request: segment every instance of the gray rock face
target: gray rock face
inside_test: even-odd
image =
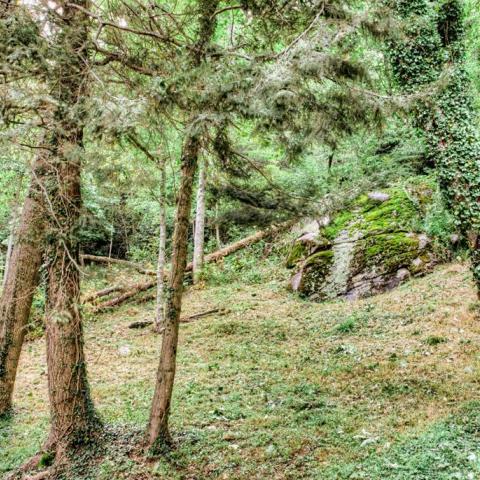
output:
[[[390,189],[384,193],[375,192],[363,196],[356,200],[348,211],[341,212],[328,224],[318,230],[303,232],[292,246],[287,262],[287,267],[295,270],[290,285],[291,289],[308,298],[319,301],[340,297],[351,299],[366,297],[392,289],[411,278],[429,272],[437,262],[431,241],[425,234],[413,231],[413,225],[418,224],[419,217],[422,213],[418,207],[420,200],[416,201],[415,193],[425,201],[425,191],[407,193],[401,189]]]

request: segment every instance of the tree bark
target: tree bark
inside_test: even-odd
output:
[[[195,230],[194,241],[193,264],[193,280],[194,284],[198,283],[202,272],[204,260],[204,248],[205,226],[205,218],[206,202],[205,202],[207,178],[207,163],[205,159],[200,166],[199,177],[196,206]]]
[[[156,307],[155,325],[154,330],[158,333],[162,331],[165,317],[164,288],[165,267],[166,255],[166,173],[165,162],[162,161],[160,173],[160,214],[159,237],[159,245],[157,265],[157,284]]]
[[[48,200],[48,242],[46,251],[47,265],[46,330],[48,381],[51,416],[51,427],[48,445],[55,445],[56,461],[62,461],[65,452],[73,448],[77,449],[91,440],[99,425],[89,391],[83,344],[83,333],[80,303],[79,243],[77,237],[82,205],[81,190],[81,160],[83,156],[83,130],[86,112],[85,100],[88,94],[88,17],[65,0],[59,3],[63,10],[60,20],[57,41],[60,56],[55,73],[59,107],[56,111],[54,129],[55,149],[49,165]],[[76,3],[86,9],[86,0]]]
[[[19,197],[21,189],[21,181],[20,181],[16,192],[14,198],[12,209],[12,213],[10,225],[11,227],[10,234],[8,240],[7,250],[4,269],[4,275],[2,281],[2,289],[5,289],[8,272],[13,251],[14,244],[16,240],[17,230],[18,226],[18,222],[21,211],[19,211],[20,207],[19,202]]]
[[[12,398],[18,363],[31,309],[34,293],[37,287],[39,278],[39,271],[42,261],[44,230],[43,190],[42,190],[45,173],[46,156],[42,154],[37,157],[32,168],[32,180],[23,207],[9,263],[9,267],[4,278],[4,286],[0,302],[0,415],[6,414],[11,408]]]
[[[80,301],[79,245],[74,233],[79,221],[81,204],[80,181],[80,162],[58,160],[56,167],[59,183],[52,207],[52,215],[55,219],[56,228],[54,238],[47,251],[48,262],[47,277],[46,328],[48,381],[51,412],[51,430],[49,442],[57,446],[57,456],[73,445],[81,444],[88,440],[98,424],[89,392],[83,346],[83,336]]]
[[[146,441],[148,447],[154,451],[160,450],[164,444],[168,444],[171,440],[168,428],[168,419],[176,369],[176,356],[178,341],[179,323],[182,303],[183,283],[187,263],[188,237],[192,198],[193,184],[200,148],[200,140],[196,137],[191,137],[186,140],[183,150],[181,165],[181,180],[178,197],[173,244],[172,263],[167,294],[166,311],[161,351],[156,383],[147,430]]]
[[[12,224],[12,229],[8,238],[7,251],[5,257],[4,269],[2,281],[2,289],[5,289],[8,272],[11,258],[13,249],[14,239],[15,233],[14,231],[15,227],[15,223]]]
[[[215,239],[216,237],[217,250],[222,248],[222,244],[220,227],[219,220],[219,212],[218,201],[215,206]]]

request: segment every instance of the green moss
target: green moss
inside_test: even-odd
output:
[[[301,259],[305,258],[308,253],[306,245],[300,242],[296,242],[292,247],[289,253],[288,257],[286,261],[286,268],[294,268]]]
[[[419,242],[417,238],[408,236],[404,233],[388,233],[368,237],[358,243],[353,264],[354,274],[358,273],[367,268],[372,267],[377,267],[382,273],[386,273],[395,270],[404,266],[409,266],[414,259],[418,257]]]
[[[363,213],[363,220],[359,228],[368,232],[385,232],[410,228],[413,220],[418,214],[417,210],[411,199],[407,195],[405,191],[400,189],[397,189],[386,192],[391,195],[390,199]]]
[[[355,217],[355,212],[351,210],[346,210],[337,215],[331,224],[323,229],[322,233],[329,241],[333,241],[339,234],[343,230],[347,229]]]
[[[347,207],[344,211],[337,215],[331,224],[323,230],[324,236],[332,241],[344,230],[358,230],[365,236],[402,230],[409,230],[418,219],[420,212],[419,206],[427,204],[433,191],[429,180],[413,182],[412,193],[408,193],[404,188],[399,187],[387,189],[383,191],[391,197],[382,203],[371,199],[366,195],[361,195]]]
[[[306,261],[305,267],[308,267],[313,265],[317,267],[322,266],[329,266],[333,260],[334,255],[332,250],[328,250],[326,251],[322,251],[315,254],[308,258],[307,263]]]
[[[319,294],[322,290],[329,273],[331,264],[332,266],[334,254],[332,250],[327,250],[325,251],[319,252],[309,257],[304,266],[304,271],[300,290],[304,296],[309,296]]]

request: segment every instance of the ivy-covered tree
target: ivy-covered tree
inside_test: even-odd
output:
[[[11,43],[2,59],[2,65],[9,68],[8,75],[20,91],[28,87],[29,82],[22,83],[22,75],[17,79],[17,72],[37,73],[38,93],[39,98],[43,96],[41,109],[36,108],[38,99],[34,97],[22,113],[21,120],[34,131],[35,149],[39,152],[34,159],[30,187],[24,204],[8,275],[0,306],[0,395],[2,411],[9,408],[17,366],[42,259],[46,261],[46,312],[45,317],[49,395],[51,416],[51,429],[43,449],[54,454],[56,463],[60,464],[69,458],[69,454],[91,440],[100,425],[89,392],[83,346],[83,334],[80,304],[79,239],[77,235],[82,207],[81,188],[81,174],[83,154],[83,136],[86,114],[85,104],[89,94],[89,18],[67,2],[61,1],[30,11],[12,6],[12,16],[2,23],[2,27],[17,33],[19,26],[28,27],[31,34],[27,45],[24,34],[18,34],[17,44]],[[35,59],[38,45],[42,45],[42,55]],[[6,118],[5,126],[15,122]],[[24,60],[18,64],[18,52]],[[15,103],[4,110],[14,110]],[[86,1],[78,4],[86,7]]]
[[[480,296],[480,140],[477,127],[477,115],[474,105],[471,82],[467,69],[466,60],[464,5],[461,0],[450,0],[434,3],[423,0],[395,0],[392,5],[401,23],[403,33],[400,39],[391,42],[389,51],[393,73],[399,87],[406,93],[419,95],[421,99],[414,105],[414,124],[424,135],[428,148],[428,157],[435,167],[440,187],[447,206],[454,215],[459,231],[469,239],[473,275]]]

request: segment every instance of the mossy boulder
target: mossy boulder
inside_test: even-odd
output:
[[[413,276],[420,276],[430,271],[438,261],[432,242],[421,230],[419,226],[434,192],[434,187],[431,182],[425,181],[415,183],[407,188],[401,187],[387,189],[381,192],[372,192],[360,196],[344,211],[338,213],[329,224],[314,232],[305,232],[294,242],[287,260],[287,267],[296,270],[291,280],[291,288],[305,297],[315,300],[324,300],[330,298],[343,297],[352,299],[366,297],[392,289]]]

